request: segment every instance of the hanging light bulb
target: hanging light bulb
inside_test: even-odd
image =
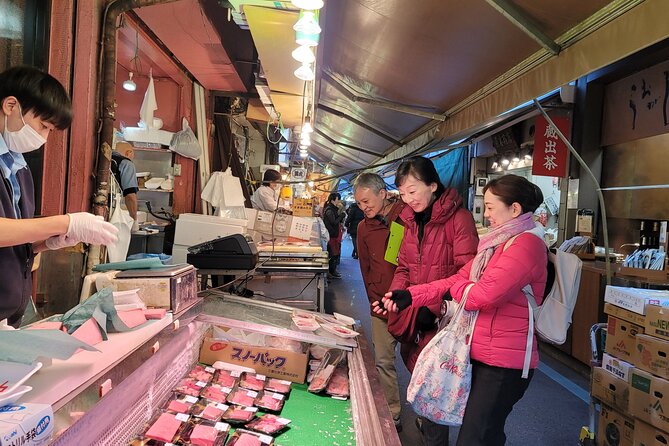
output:
[[[496,160],[494,160],[491,166],[492,169],[495,170],[499,167],[499,162]]]
[[[531,150],[527,150],[526,154],[524,156],[525,160],[528,161],[532,160],[532,150],[530,149]]]
[[[303,146],[310,146],[311,144],[309,133],[304,133],[304,131],[301,135],[300,141],[300,145]]]
[[[298,21],[294,24],[293,29],[298,32],[309,34],[318,34],[322,31],[319,25],[318,20],[318,16],[317,12],[311,11],[301,11],[299,17]]]
[[[508,166],[510,163],[510,161],[506,156],[502,158],[501,163],[504,166]]]
[[[309,187],[312,188],[314,187],[314,183],[313,181],[309,181],[308,184]]]
[[[314,10],[321,9],[324,5],[324,0],[292,0],[291,3],[297,8],[305,10]]]
[[[518,163],[520,161],[520,157],[518,152],[516,152],[513,157],[512,160],[513,163]]]
[[[133,92],[137,89],[136,83],[132,80],[133,76],[133,72],[129,72],[129,77],[128,79],[124,81],[122,85],[125,90]]]
[[[305,133],[310,134],[308,133],[313,133],[313,128],[310,122],[310,121],[307,120],[303,125],[301,130],[303,134]]]
[[[326,167],[324,171],[326,173],[324,174],[330,175],[332,174],[332,170],[329,166],[327,167]]]
[[[308,156],[308,151],[306,150],[302,150],[304,151],[300,151],[300,157],[303,158],[307,158]]]
[[[296,48],[291,54],[294,59],[303,64],[309,64],[315,62],[315,56],[313,51],[310,46],[301,45]]]
[[[294,75],[299,79],[303,80],[304,81],[309,81],[314,80],[315,76],[314,72],[308,64],[303,64],[301,67],[294,71]]]

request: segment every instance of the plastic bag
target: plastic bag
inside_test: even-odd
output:
[[[202,152],[202,149],[197,138],[189,126],[187,119],[183,117],[182,124],[182,130],[174,134],[170,143],[169,149],[185,157],[197,160],[200,156]]]

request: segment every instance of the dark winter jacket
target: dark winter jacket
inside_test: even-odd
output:
[[[365,217],[363,212],[356,203],[352,203],[348,210],[345,225],[349,234],[353,236],[357,236],[358,228],[359,224],[363,221]]]

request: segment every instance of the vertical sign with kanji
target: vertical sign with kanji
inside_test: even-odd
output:
[[[567,173],[568,154],[569,150],[565,143],[562,141],[555,130],[541,114],[536,120],[535,127],[536,131],[535,135],[532,175],[559,177],[566,177]],[[569,139],[570,135],[571,121],[569,117],[550,117],[564,135]]]

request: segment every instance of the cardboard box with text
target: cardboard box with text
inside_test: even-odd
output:
[[[669,380],[669,341],[646,335],[640,334],[636,337],[632,362],[635,366],[649,372]]]
[[[597,437],[599,446],[632,446],[634,441],[635,421],[629,418],[612,408],[602,405],[599,419]]]
[[[645,371],[636,368],[632,371],[631,378],[630,402],[629,406],[631,415],[664,431],[669,430],[669,381],[653,375]]]
[[[644,328],[626,321],[610,316],[608,316],[608,323],[605,352],[625,361],[633,363],[632,361],[636,339],[636,335],[644,332]]]
[[[602,368],[595,366],[592,370],[592,380],[591,391],[592,395],[608,405],[621,411],[627,414],[629,406],[629,393],[630,391],[628,382],[621,379],[608,372]]]

